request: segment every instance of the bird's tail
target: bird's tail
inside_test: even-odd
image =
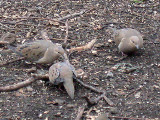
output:
[[[69,96],[73,99],[74,99],[74,94],[75,90],[73,82],[73,78],[72,80],[70,79],[71,80],[64,81],[63,86],[64,84],[64,87],[66,90]]]

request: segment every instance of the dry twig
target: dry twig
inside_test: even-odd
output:
[[[79,107],[78,112],[78,114],[75,120],[80,120],[83,114],[85,107]]]
[[[73,48],[69,49],[69,51],[70,53],[74,51],[81,51],[89,49],[91,49],[97,40],[95,39],[94,39],[87,44],[83,46]]]
[[[7,92],[17,90],[21,88],[29,85],[37,80],[38,79],[31,78],[27,80],[22,82],[17,83],[17,84],[5,86],[4,87],[0,87],[0,92]]]
[[[104,100],[111,106],[114,106],[114,103],[108,98],[104,95],[103,96]]]
[[[66,33],[64,41],[65,45],[67,43],[68,35],[68,28],[69,30],[68,19],[65,24],[66,26]]]
[[[12,85],[4,86],[5,87],[0,87],[0,92],[7,92],[17,90],[23,87],[25,87],[29,85],[37,80],[46,79],[48,79],[48,75],[39,75],[33,74],[31,78],[26,80],[27,81],[20,82],[16,84]]]
[[[25,20],[28,19],[32,19],[45,20],[53,21],[58,22],[64,24],[66,23],[55,19],[48,18],[36,17],[18,17],[14,18],[10,17],[3,17],[6,19],[21,19]],[[12,22],[12,24],[17,24],[17,22]]]
[[[10,44],[8,41],[0,41],[0,45],[3,45]]]
[[[15,60],[14,60],[4,63],[0,64],[0,67],[2,67],[9,64],[17,61],[24,60],[24,57],[20,58],[19,58]]]
[[[58,19],[58,21],[60,21],[64,20],[78,16],[82,15],[82,14],[86,13],[86,10],[83,10],[83,11],[71,14],[68,15]]]
[[[99,93],[103,93],[104,92],[100,90],[95,88],[95,87],[85,84],[84,82],[79,79],[75,79],[76,81],[86,88],[90,89],[95,92]]]
[[[135,120],[146,120],[146,118],[138,118],[126,117],[113,116],[108,116],[108,118],[111,118],[122,119]]]

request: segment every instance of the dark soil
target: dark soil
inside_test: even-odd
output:
[[[33,41],[37,39],[42,39],[41,36],[40,31],[46,29],[49,36],[53,42],[63,43],[66,33],[65,28],[65,24],[56,22],[52,21],[52,19],[57,19],[73,13],[80,12],[88,9],[89,11],[79,16],[73,17],[68,19],[69,24],[68,47],[72,47],[84,45],[93,39],[97,39],[95,46],[90,50],[79,52],[75,52],[70,55],[70,62],[74,65],[76,69],[82,69],[85,73],[84,82],[93,86],[99,89],[103,89],[107,91],[107,96],[115,105],[113,107],[107,104],[105,100],[101,99],[96,105],[85,108],[82,118],[84,120],[93,120],[100,114],[109,112],[111,116],[117,116],[116,120],[120,120],[119,117],[140,118],[146,118],[156,120],[160,119],[160,7],[159,0],[144,0],[142,3],[141,0],[134,1],[126,0],[103,0],[47,0],[22,0],[5,0],[0,2],[0,36],[8,32],[15,33],[17,37],[16,44],[21,44],[25,41]],[[100,95],[92,91],[85,88],[76,82],[75,83],[76,91],[74,100],[70,99],[65,91],[61,91],[55,86],[51,87],[47,86],[44,81],[39,80],[28,86],[12,92],[0,92],[0,119],[5,120],[16,120],[20,119],[33,120],[43,119],[48,120],[74,120],[78,113],[78,108],[84,106],[87,102],[82,96],[87,95],[88,97],[95,98]],[[109,26],[113,26],[117,28],[135,28],[142,33],[144,40],[144,48],[136,53],[120,61],[115,61],[122,57],[115,44],[112,37],[112,33],[107,29]],[[22,60],[10,64],[0,68],[0,86],[10,85],[22,81],[26,80],[31,77],[30,73],[27,73],[27,69],[29,69],[36,65],[29,64]],[[13,53],[6,53],[7,48],[5,46],[1,46],[0,63],[13,60],[19,57],[19,56]],[[36,73],[43,74],[48,72],[48,67],[42,69],[38,69]],[[31,18],[25,19],[28,17],[33,17]],[[46,20],[42,18],[49,18]],[[67,20],[63,20],[64,23]]]

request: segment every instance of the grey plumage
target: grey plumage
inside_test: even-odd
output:
[[[49,69],[49,79],[52,84],[57,85],[61,83],[63,83],[64,86],[68,94],[72,99],[74,98],[74,94],[75,90],[73,82],[73,77],[77,75],[76,74],[74,67],[70,64],[68,60],[63,61],[65,62],[59,62],[55,64],[52,65]]]
[[[127,54],[137,51],[138,49],[143,47],[143,39],[140,33],[140,32],[137,31],[137,30],[130,28],[126,28],[124,29],[114,30],[114,40],[117,45],[119,49],[119,51],[123,52],[123,53]]]
[[[61,45],[53,44],[51,41],[47,40],[37,40],[37,41],[26,43],[22,45],[15,47],[8,45],[8,49],[9,48],[14,52],[21,56],[25,57],[28,60],[32,62],[34,62],[42,64],[46,64],[53,63],[53,61],[57,59],[61,56],[63,56],[65,52]]]

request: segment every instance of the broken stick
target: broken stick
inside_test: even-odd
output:
[[[25,87],[29,85],[37,80],[46,79],[48,79],[48,75],[35,75],[35,74],[31,76],[34,76],[22,82],[17,83],[17,84],[5,86],[4,87],[0,87],[0,92],[5,92],[14,91],[19,89],[23,87]]]
[[[24,57],[20,57],[22,58],[19,58],[15,60],[9,61],[5,63],[0,64],[0,67],[2,67],[9,64],[17,61],[24,60]]]
[[[69,51],[70,53],[74,51],[83,51],[89,49],[91,49],[97,40],[95,39],[94,39],[87,44],[83,46],[73,48],[69,49]]]
[[[17,90],[21,88],[29,85],[35,81],[37,80],[33,78],[31,78],[27,80],[22,82],[17,83],[17,84],[5,86],[4,87],[0,87],[0,92],[7,92]]]
[[[65,37],[64,42],[66,45],[68,38],[68,28],[69,30],[68,19],[65,24],[66,26],[66,33]]]
[[[75,80],[79,83],[86,88],[90,89],[95,92],[99,93],[103,93],[104,92],[100,90],[95,88],[95,87],[85,84],[84,82],[77,78]]]
[[[84,112],[85,107],[79,107],[78,112],[78,114],[75,120],[80,120]]]

